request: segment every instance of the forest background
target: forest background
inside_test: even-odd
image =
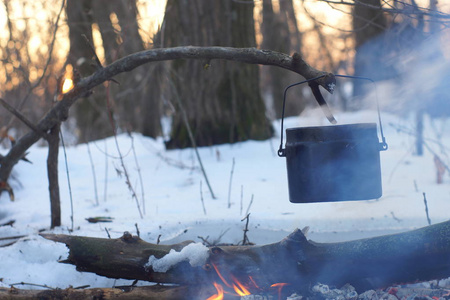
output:
[[[0,12],[3,29],[0,38],[0,96],[33,122],[39,120],[57,101],[65,78],[90,76],[96,70],[92,52],[83,35],[93,44],[102,64],[106,65],[124,56],[147,49],[192,45],[207,46],[256,47],[289,54],[298,53],[315,68],[334,73],[369,77],[377,81],[390,80],[400,88],[409,75],[411,65],[431,64],[428,59],[447,61],[445,49],[448,45],[447,15],[448,3],[433,1],[304,1],[282,0],[245,1],[235,0],[216,2],[198,0],[185,2],[176,0],[162,1],[113,0],[109,1],[26,1],[4,0]],[[302,79],[297,75],[282,69],[264,66],[260,67],[220,61],[187,61],[175,60],[138,68],[130,74],[122,74],[116,78],[120,85],[106,85],[96,88],[94,94],[77,102],[63,128],[70,143],[81,143],[110,136],[117,132],[139,132],[150,137],[164,136],[167,148],[182,148],[192,146],[182,117],[185,112],[198,146],[237,142],[249,139],[264,140],[274,135],[270,121],[280,117],[283,92],[287,85]],[[342,86],[329,101],[337,109],[345,111],[363,108],[362,96],[373,88],[354,83]],[[436,89],[436,82],[427,93],[427,101],[410,99],[407,111],[423,111],[424,106],[432,113],[440,115],[448,106],[442,98],[442,89]],[[29,129],[6,110],[0,110],[1,138],[4,146],[8,146],[7,136],[18,138]],[[297,115],[308,105],[315,105],[308,88],[288,95],[286,116]],[[407,59],[425,44],[432,52],[411,62]],[[389,103],[390,109],[405,114],[405,107]],[[176,99],[182,99],[182,107]]]

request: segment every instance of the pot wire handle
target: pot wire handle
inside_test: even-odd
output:
[[[377,108],[378,120],[380,127],[380,133],[382,141],[380,144],[380,151],[385,151],[388,149],[388,145],[385,138],[382,125],[381,114],[380,107],[378,99],[378,92],[376,83],[373,79],[366,77],[355,76],[345,75],[335,75],[335,77],[340,77],[344,78],[357,79],[370,81],[374,86],[375,93],[375,97]]]
[[[316,80],[326,76],[325,74],[320,76],[309,79],[299,82],[290,85],[285,88],[283,98],[282,114],[281,121],[281,132],[280,137],[281,135],[280,145],[279,149],[277,153],[279,157],[284,157],[286,156],[285,151],[285,149],[283,149],[283,130],[284,122],[285,106],[287,91],[292,87]]]
[[[381,115],[379,103],[378,98],[378,94],[377,87],[375,81],[370,78],[366,77],[355,76],[345,75],[334,74],[335,77],[340,77],[345,78],[356,79],[367,80],[374,84],[375,88],[375,93],[377,108],[378,119],[380,127],[380,132],[382,141],[380,144],[380,151],[385,151],[389,148],[385,138],[382,125]],[[317,77],[306,80],[292,84],[286,87],[284,91],[283,100],[282,113],[281,124],[280,145],[279,149],[277,153],[279,157],[286,157],[285,149],[283,146],[283,140],[284,136],[283,132],[284,122],[285,106],[287,91],[292,87],[322,78],[327,75],[322,75]]]

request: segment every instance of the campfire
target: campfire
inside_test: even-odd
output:
[[[298,229],[282,240],[276,243],[263,245],[245,245],[233,246],[227,245],[207,246],[189,241],[171,245],[162,245],[149,243],[127,232],[119,239],[106,239],[66,235],[40,234],[45,238],[66,244],[69,248],[69,257],[61,262],[77,265],[77,269],[113,278],[122,278],[172,284],[168,286],[158,286],[154,289],[148,289],[145,293],[156,293],[156,288],[172,291],[170,295],[157,299],[286,299],[290,300],[341,299],[403,299],[407,300],[420,299],[432,299],[441,300],[450,299],[449,287],[450,267],[450,221],[448,221],[401,233],[351,241],[334,243],[319,243],[308,240],[302,231]],[[405,283],[416,283],[425,281],[425,285],[398,285]],[[441,282],[429,282],[441,278]]]
[[[223,275],[215,264],[212,264],[212,266],[221,281],[220,283],[212,282],[217,291],[217,293],[206,299],[209,300],[219,300],[224,299],[224,295],[228,295],[236,297],[241,297],[248,296],[256,294],[257,295],[266,294],[272,296],[277,295],[278,299],[282,299],[281,294],[282,288],[290,284],[286,283],[276,283],[271,285],[267,288],[263,288],[259,286],[251,276],[249,276],[245,283],[241,283],[236,277],[230,274],[227,277],[230,279],[228,279]]]

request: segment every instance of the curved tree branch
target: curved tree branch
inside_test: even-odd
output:
[[[45,135],[56,125],[64,121],[68,118],[68,111],[77,99],[88,96],[93,88],[121,73],[128,72],[146,63],[179,59],[189,59],[208,60],[219,59],[251,64],[270,65],[286,69],[296,73],[308,79],[322,76],[317,82],[332,94],[335,83],[335,79],[333,74],[318,70],[310,66],[300,55],[296,53],[292,56],[274,51],[251,48],[207,47],[186,46],[186,47],[163,48],[144,51],[132,54],[122,58],[107,66],[99,69],[93,74],[88,77],[82,79],[71,91],[64,95],[63,99],[48,112],[35,127]],[[42,135],[35,131],[31,131],[19,139],[16,144],[11,148],[8,154],[3,157],[0,169],[0,181],[6,181],[8,179],[13,167],[23,156],[27,149],[39,140]]]

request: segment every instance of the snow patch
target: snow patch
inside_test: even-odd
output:
[[[168,254],[163,257],[158,259],[153,255],[149,257],[148,263],[144,264],[146,269],[150,267],[156,272],[165,272],[175,265],[183,261],[188,261],[192,267],[196,267],[205,264],[209,256],[208,249],[206,246],[201,243],[191,243],[185,247],[179,252],[172,249]]]

